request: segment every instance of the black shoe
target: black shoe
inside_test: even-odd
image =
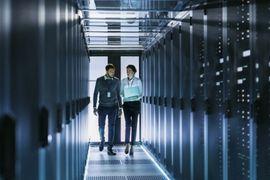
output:
[[[130,153],[129,152],[129,144],[126,144],[125,153],[126,154]]]
[[[114,153],[113,150],[110,148],[108,148],[107,153],[108,155],[112,156],[116,155],[115,151]]]
[[[99,146],[99,151],[103,151],[104,147],[104,143],[101,142]]]
[[[134,152],[133,149],[133,145],[131,145],[130,151],[129,155],[130,153],[130,156],[133,156]]]

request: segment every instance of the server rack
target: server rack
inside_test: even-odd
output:
[[[187,8],[187,13],[179,25],[175,27],[153,46],[158,52],[158,57],[154,59],[147,59],[147,61],[157,61],[160,67],[152,66],[153,70],[148,66],[143,75],[147,76],[149,72],[158,70],[161,76],[153,82],[158,90],[150,91],[146,89],[147,99],[152,96],[156,97],[157,110],[151,112],[152,117],[158,117],[157,121],[144,119],[148,125],[154,127],[153,121],[159,123],[161,128],[155,128],[156,134],[160,140],[158,152],[152,151],[172,176],[177,179],[236,179],[267,179],[269,166],[268,160],[269,154],[267,149],[269,120],[269,99],[267,95],[269,91],[269,53],[267,49],[269,42],[267,35],[269,31],[269,3],[261,1],[220,1],[213,3],[209,1],[203,5]],[[154,52],[146,50],[145,54],[151,57]],[[144,101],[144,108],[150,101]],[[151,113],[147,109],[143,109],[145,113]],[[151,147],[152,142],[148,142],[148,146]],[[150,83],[144,80],[144,84]]]
[[[86,107],[90,101],[88,97],[88,80],[89,62],[80,25],[75,17],[76,6],[71,0],[43,1],[24,1],[16,2],[9,0],[5,0],[0,2],[1,14],[1,43],[0,60],[1,64],[0,101],[0,143],[0,178],[7,179],[75,179],[82,178],[88,150],[88,139],[86,131],[88,123]]]

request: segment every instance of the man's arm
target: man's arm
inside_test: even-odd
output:
[[[97,98],[99,90],[99,85],[100,87],[99,83],[100,85],[99,79],[97,79],[94,91],[93,100],[93,107],[95,108],[97,104]]]
[[[120,87],[120,96],[124,97],[124,81],[122,79]]]
[[[122,107],[122,100],[120,95],[121,87],[120,89],[121,83],[120,79],[118,82],[117,88],[117,92],[118,102],[119,107]]]

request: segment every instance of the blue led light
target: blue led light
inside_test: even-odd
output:
[[[165,177],[167,180],[170,180],[169,176],[166,174],[162,167],[160,167],[160,166],[155,160],[145,147],[141,145],[141,147],[146,154],[155,165]]]

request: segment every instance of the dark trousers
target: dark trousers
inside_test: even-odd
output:
[[[123,107],[124,111],[125,121],[126,125],[126,128],[125,133],[126,131],[125,138],[125,143],[129,143],[130,141],[130,130],[132,130],[131,139],[131,145],[135,145],[134,144],[136,140],[137,125],[138,119],[138,115],[140,112],[140,101],[136,101],[134,102],[125,102]]]
[[[112,148],[113,146],[114,140],[115,126],[115,122],[117,117],[118,111],[118,106],[109,107],[99,106],[98,108],[98,112],[99,118],[98,116],[99,128],[99,132],[101,140],[101,143],[103,143],[105,142],[104,131],[105,126],[106,116],[108,116],[108,129],[109,133],[108,134],[108,138],[109,148]]]

